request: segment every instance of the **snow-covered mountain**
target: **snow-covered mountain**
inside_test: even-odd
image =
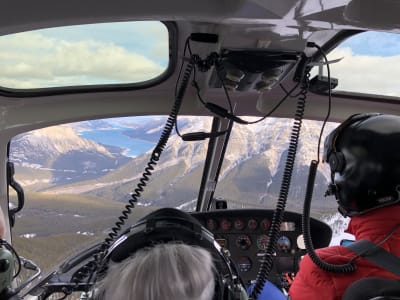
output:
[[[222,195],[225,199],[240,200],[253,204],[262,205],[275,203],[279,191],[291,134],[292,120],[284,119],[270,119],[260,123],[246,126],[235,124],[230,140],[224,162],[222,167],[216,194]],[[163,169],[179,166],[180,170],[174,181],[176,190],[167,185],[159,198],[160,201],[169,194],[171,198],[176,196],[176,191],[187,183],[187,178],[192,174],[199,172],[205,157],[207,148],[207,142],[184,142],[175,135],[170,138],[169,144],[159,163],[158,168]],[[307,121],[302,124],[302,133],[300,138],[292,180],[290,197],[293,206],[297,208],[302,205],[309,165],[312,159],[317,159],[317,143],[321,127],[321,122]],[[321,209],[336,207],[335,201],[325,201],[324,195],[329,178],[329,171],[326,165],[321,164],[316,180],[315,196],[318,200],[314,207]],[[181,130],[183,133],[200,131],[211,127],[211,120],[193,118],[185,121],[187,125]],[[329,132],[335,125],[330,123],[325,132]],[[191,197],[184,202],[179,202],[179,205],[192,201]]]
[[[353,235],[345,232],[347,228],[350,218],[345,218],[339,213],[334,213],[336,214],[331,214],[323,216],[321,220],[328,224],[332,229],[332,236],[331,245],[339,245],[341,240],[344,239],[354,240],[355,239]]]
[[[24,186],[40,186],[41,181],[52,185],[63,184],[97,177],[117,168],[127,162],[130,159],[122,155],[122,149],[103,145],[79,136],[72,126],[66,125],[60,125],[33,131],[18,136],[12,140],[10,148],[10,160],[15,163],[17,171],[17,176]],[[30,169],[34,170],[35,178],[30,178],[32,175]]]
[[[25,134],[17,136],[12,142],[11,149],[12,147],[11,158],[13,162],[24,164],[34,163],[44,167],[51,167],[52,161],[60,156],[72,151],[80,151],[95,152],[108,157],[112,157],[110,151],[103,146],[92,141],[80,138],[70,125],[61,125],[59,126],[55,126],[29,132]]]

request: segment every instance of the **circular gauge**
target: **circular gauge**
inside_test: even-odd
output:
[[[270,226],[271,223],[269,219],[264,219],[261,221],[261,225],[262,229],[266,231],[269,230]]]
[[[245,234],[241,235],[240,235],[237,237],[235,242],[237,247],[243,250],[244,250],[248,249],[251,245],[252,243],[250,237],[247,235],[243,235]]]
[[[227,231],[231,229],[232,227],[232,222],[229,220],[224,218],[224,219],[221,220],[220,225],[220,226],[223,231]]]
[[[247,225],[250,230],[253,230],[257,229],[258,225],[258,224],[257,220],[253,219],[251,219],[249,220]]]
[[[298,236],[297,239],[297,247],[300,249],[306,249],[303,236],[302,234]]]
[[[263,234],[259,236],[258,235],[257,241],[257,245],[258,249],[263,251],[267,249],[267,245],[269,240],[268,236],[264,234]]]
[[[285,236],[282,236],[278,239],[277,244],[277,248],[280,250],[285,252],[290,250],[291,246],[291,242],[289,238]]]
[[[238,230],[240,230],[244,229],[245,226],[245,222],[241,219],[236,219],[234,222],[234,228]]]
[[[252,262],[250,258],[246,256],[241,256],[243,257],[239,257],[237,261],[237,265],[240,272],[246,272],[250,271],[252,266]]]
[[[213,219],[207,219],[206,224],[207,229],[211,230],[212,231],[216,230],[218,226],[218,223]]]

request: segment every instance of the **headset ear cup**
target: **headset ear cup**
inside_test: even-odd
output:
[[[230,284],[226,284],[223,289],[223,298],[218,297],[216,293],[214,299],[217,300],[222,300],[220,299],[227,300],[248,300],[248,295],[246,290],[242,284],[238,283],[234,283]]]
[[[345,159],[343,153],[339,152],[333,152],[329,157],[329,163],[331,170],[332,173],[341,172],[344,170],[345,166]]]
[[[235,294],[236,292],[236,299],[241,300],[248,300],[248,296],[247,292],[244,287],[240,284],[238,284],[235,289],[236,290]]]

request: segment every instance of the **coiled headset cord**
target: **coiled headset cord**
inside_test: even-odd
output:
[[[303,116],[304,115],[305,105],[309,84],[309,78],[310,76],[309,69],[307,69],[304,81],[301,86],[301,90],[299,94],[297,107],[295,115],[295,119],[291,134],[290,142],[285,165],[279,196],[276,208],[274,212],[270,231],[269,229],[267,248],[258,272],[256,282],[250,296],[253,299],[257,299],[262,290],[272,268],[273,262],[273,255],[276,251],[276,246],[280,231],[280,226],[282,222],[290,186],[299,139]]]
[[[356,267],[351,260],[349,263],[337,265],[335,264],[330,264],[322,260],[316,253],[314,249],[311,237],[310,224],[310,211],[311,203],[313,192],[315,179],[318,165],[318,161],[312,160],[310,167],[309,172],[304,203],[302,219],[302,227],[303,235],[307,253],[316,266],[323,270],[328,272],[341,273],[348,273],[353,272],[356,268]]]
[[[93,256],[93,260],[89,262],[75,273],[72,277],[72,281],[76,283],[82,282],[88,276],[88,283],[89,283],[94,274],[102,267],[102,261],[104,258],[108,249],[118,236],[122,228],[135,206],[152,174],[168,141],[168,140],[175,125],[178,113],[180,109],[185,92],[189,83],[190,77],[194,67],[194,62],[190,60],[182,76],[181,83],[175,94],[175,101],[158,142],[154,149],[136,188],[134,190],[128,203],[125,207],[111,231]]]

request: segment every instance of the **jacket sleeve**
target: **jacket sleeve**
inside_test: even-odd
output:
[[[300,264],[300,268],[291,287],[289,291],[290,299],[293,300],[318,300],[322,299],[327,300],[340,299],[340,296],[338,297],[334,282],[331,277],[329,273],[322,270],[317,267],[311,260],[307,254],[302,260]]]

